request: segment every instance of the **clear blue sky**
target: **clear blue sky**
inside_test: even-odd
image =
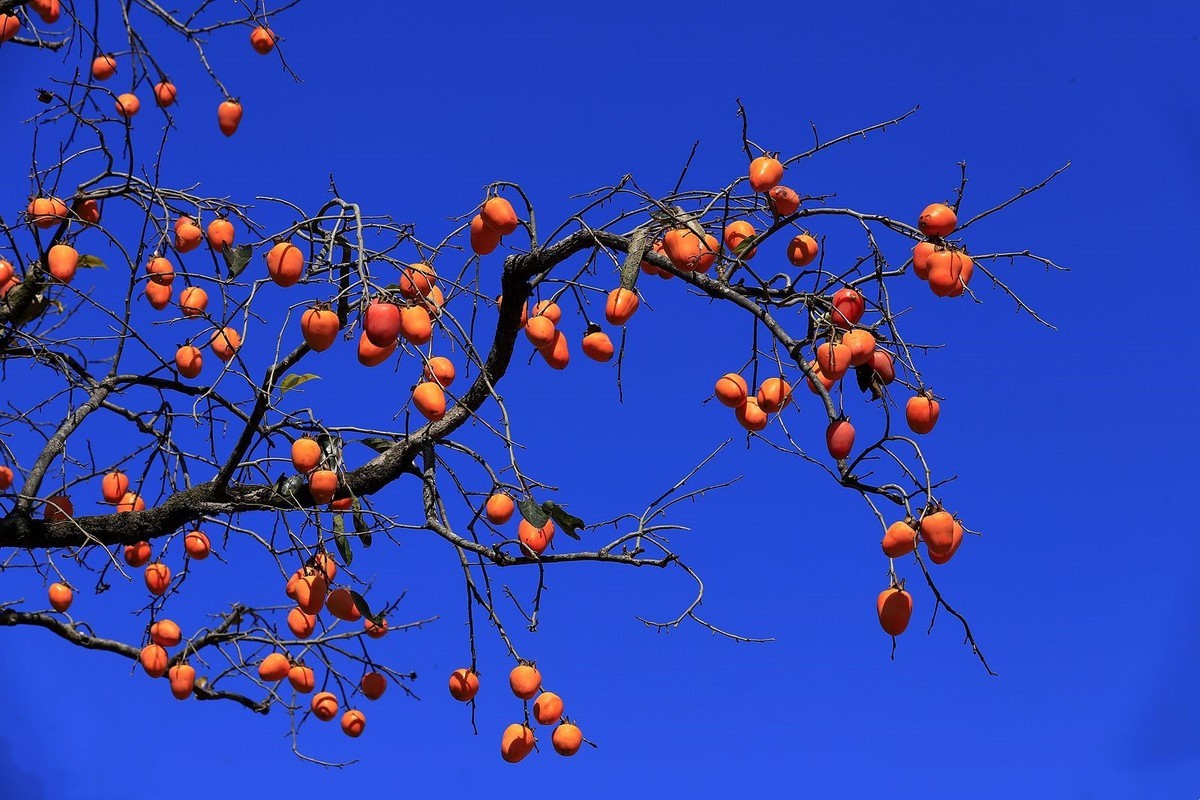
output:
[[[468,658],[455,556],[427,537],[408,536],[402,549],[375,548],[355,566],[406,599],[401,617],[442,616],[433,626],[380,642],[384,659],[419,674],[417,703],[392,692],[370,708],[366,735],[352,742],[331,726],[304,730],[306,750],[361,763],[337,772],[296,761],[280,714],[262,718],[227,704],[179,703],[113,655],[81,653],[42,631],[0,630],[0,798],[252,797],[303,787],[315,795],[481,797],[553,787],[574,797],[747,795],[857,798],[892,793],[929,798],[1194,798],[1200,790],[1200,690],[1191,672],[1200,652],[1193,503],[1197,376],[1191,352],[1198,284],[1189,238],[1200,210],[1200,13],[1194,4],[1167,3],[1140,13],[1123,3],[964,5],[933,7],[896,4],[606,4],[583,13],[564,3],[519,4],[369,4],[350,13],[306,2],[278,24],[298,85],[236,35],[212,44],[214,64],[248,109],[241,131],[228,141],[216,132],[211,108],[220,100],[184,54],[174,54],[183,122],[168,175],[216,194],[287,196],[315,210],[333,172],[344,195],[438,237],[497,178],[522,183],[546,221],[571,212],[569,196],[634,174],[642,185],[668,192],[694,140],[702,140],[688,184],[716,188],[744,168],[734,98],[746,103],[755,141],[789,155],[809,146],[811,119],[827,137],[922,107],[906,124],[826,154],[788,181],[808,193],[835,191],[847,205],[909,218],[957,186],[959,159],[969,162],[968,215],[1072,162],[1055,184],[971,232],[972,249],[1029,248],[1073,269],[1053,274],[1023,263],[1000,271],[1059,331],[1039,326],[979,279],[980,304],[938,302],[916,282],[896,290],[914,338],[948,344],[925,359],[926,376],[947,402],[926,452],[959,482],[945,493],[972,528],[985,532],[937,572],[943,590],[969,618],[998,676],[988,677],[944,617],[926,636],[930,595],[918,586],[914,621],[892,662],[872,607],[886,574],[878,526],[862,502],[818,470],[738,438],[709,474],[742,481],[679,515],[692,529],[674,543],[708,583],[703,612],[716,624],[776,642],[740,646],[693,627],[656,635],[633,617],[674,615],[691,596],[681,574],[570,566],[550,571],[542,631],[519,638],[599,748],[562,760],[547,749],[514,767],[497,758],[498,732],[520,712],[503,683],[509,666],[485,631],[478,738],[465,710],[445,694],[445,674]],[[565,374],[518,366],[506,391],[532,466],[587,520],[639,508],[737,429],[706,397],[717,373],[740,365],[747,342],[710,323],[668,283],[646,288],[655,308],[631,323],[623,405],[617,405],[613,371],[577,358]],[[54,56],[3,48],[5,219],[25,203],[31,87],[62,70]],[[182,614],[196,619],[237,599],[276,601],[279,588],[254,584],[254,569],[208,562]],[[305,401],[343,409],[362,394],[363,370],[330,368]],[[77,600],[78,615],[102,628],[131,628],[128,606],[88,595]],[[0,596],[40,597],[40,584],[4,574]],[[146,99],[137,132],[151,141],[159,128]],[[504,573],[514,588],[529,593],[531,573]],[[372,375],[404,396],[408,379]]]

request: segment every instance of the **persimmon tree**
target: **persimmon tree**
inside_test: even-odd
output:
[[[452,224],[399,222],[342,194],[331,179],[326,202],[312,209],[276,197],[226,198],[158,180],[172,140],[176,96],[203,92],[167,79],[167,64],[211,80],[216,136],[234,134],[242,110],[220,79],[219,41],[278,55],[276,12],[245,4],[240,17],[221,17],[209,2],[184,15],[143,0],[109,6],[0,0],[0,61],[21,45],[38,49],[62,74],[35,88],[45,108],[30,123],[32,156],[28,197],[9,195],[0,214],[0,360],[9,404],[0,416],[0,572],[34,569],[47,583],[47,598],[0,598],[0,626],[38,626],[74,645],[123,657],[185,699],[228,700],[263,714],[277,707],[289,717],[295,749],[303,725],[338,718],[348,736],[364,733],[365,705],[393,685],[412,693],[413,675],[373,657],[371,640],[430,620],[406,619],[397,608],[402,587],[367,585],[355,566],[387,557],[400,536],[421,532],[439,539],[461,564],[467,623],[461,668],[449,676],[451,695],[473,705],[480,690],[477,637],[496,635],[507,656],[511,691],[524,702],[524,714],[502,734],[502,757],[520,761],[535,745],[534,725],[551,726],[554,750],[572,755],[584,740],[511,628],[536,628],[548,576],[567,561],[680,570],[696,582],[675,618],[642,621],[658,630],[692,623],[734,640],[755,641],[699,615],[705,584],[669,540],[675,507],[716,489],[700,475],[730,442],[713,441],[712,454],[641,509],[614,508],[609,520],[580,520],[544,477],[526,471],[503,389],[506,379],[550,381],[553,371],[608,366],[620,391],[625,336],[657,294],[679,293],[697,304],[727,303],[747,319],[744,360],[715,373],[712,397],[751,452],[767,447],[797,456],[868,506],[878,520],[886,584],[876,601],[880,624],[893,638],[905,632],[914,606],[902,572],[920,578],[929,611],[948,611],[985,669],[991,671],[965,618],[938,589],[935,573],[971,535],[947,495],[947,475],[924,458],[920,437],[933,434],[941,405],[920,370],[927,344],[910,342],[888,292],[898,281],[927,282],[930,303],[974,303],[983,284],[1042,322],[999,276],[1000,265],[1060,266],[1021,247],[968,255],[970,229],[1054,178],[965,214],[966,165],[953,195],[922,209],[858,210],[790,187],[789,171],[830,149],[902,123],[912,112],[833,138],[771,143],[754,142],[745,110],[737,106],[746,170],[715,187],[691,187],[686,164],[670,193],[648,192],[631,173],[579,196],[574,214],[548,222],[519,184],[497,180],[451,213]],[[208,624],[188,631],[171,619],[172,604],[204,578],[205,558],[238,559],[253,550],[269,555],[277,593],[225,597]],[[306,408],[300,388],[333,361],[358,360],[358,385],[395,396],[395,415],[375,419],[345,408]],[[120,625],[71,613],[75,592],[104,593],[119,582],[146,586],[133,638],[107,633]],[[529,596],[503,596],[494,583],[500,569],[529,572]],[[852,221],[860,235],[831,247],[821,228],[833,218]],[[410,507],[391,507],[378,498],[392,484],[419,487]],[[177,47],[151,53],[143,32],[155,24],[178,36]],[[97,36],[111,13],[124,34],[119,46]],[[805,428],[823,434],[823,447],[802,446]],[[103,267],[105,281],[80,279]]]

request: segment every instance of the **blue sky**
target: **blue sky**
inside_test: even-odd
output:
[[[392,692],[368,709],[367,734],[355,741],[311,724],[303,733],[306,751],[361,763],[330,771],[294,759],[281,714],[262,718],[226,704],[179,703],[114,656],[78,652],[41,631],[1,631],[0,798],[203,797],[217,787],[242,797],[293,786],[365,796],[400,787],[417,796],[474,797],[553,786],[578,797],[764,795],[857,798],[892,790],[927,797],[1195,798],[1200,785],[1200,695],[1190,669],[1200,653],[1188,453],[1199,441],[1194,413],[1198,374],[1189,362],[1198,284],[1187,240],[1200,208],[1200,109],[1193,98],[1200,67],[1200,12],[1181,2],[1136,15],[1120,4],[1012,4],[931,11],[892,4],[745,7],[701,2],[674,7],[611,3],[585,14],[566,4],[374,6],[353,18],[305,3],[278,23],[298,85],[236,35],[212,44],[213,64],[247,107],[244,125],[231,140],[217,134],[211,109],[220,100],[184,54],[173,52],[182,123],[165,175],[216,194],[285,196],[315,210],[333,173],[344,196],[440,237],[494,179],[520,182],[545,220],[559,221],[576,207],[569,196],[634,174],[643,187],[669,192],[694,140],[701,141],[687,184],[714,189],[744,169],[735,99],[747,106],[754,141],[789,155],[810,146],[810,119],[828,137],[922,107],[901,126],[833,150],[788,177],[798,189],[913,221],[924,204],[951,196],[964,159],[971,178],[963,208],[971,214],[1073,162],[1051,186],[969,231],[973,251],[1027,248],[1072,268],[1060,274],[1019,263],[999,273],[1059,329],[1041,327],[980,281],[981,304],[938,302],[914,278],[895,287],[912,339],[947,343],[924,360],[925,377],[947,400],[925,452],[943,472],[961,476],[947,494],[972,528],[985,532],[936,573],[942,590],[967,616],[998,677],[987,676],[944,615],[926,636],[930,599],[924,586],[893,662],[871,606],[886,577],[877,524],[864,504],[816,469],[756,443],[748,450],[728,414],[704,401],[716,376],[744,361],[745,333],[667,283],[645,286],[652,309],[630,324],[623,405],[616,402],[614,372],[579,357],[563,375],[519,361],[505,390],[532,469],[589,521],[640,508],[730,435],[736,440],[706,474],[740,482],[679,513],[691,530],[672,542],[707,582],[703,613],[716,624],[775,642],[737,645],[693,626],[658,635],[634,619],[673,617],[691,597],[683,574],[569,565],[550,571],[541,631],[515,633],[598,747],[566,760],[544,751],[514,767],[496,757],[498,732],[520,712],[503,683],[509,664],[485,630],[477,738],[466,710],[445,695],[445,676],[467,658],[458,562],[446,546],[419,535],[363,555],[355,567],[404,600],[400,616],[437,622],[378,643],[388,664],[418,672],[419,703]],[[25,203],[31,87],[63,71],[56,58],[4,47],[4,219]],[[234,600],[281,596],[249,544],[232,543],[229,568],[207,561],[181,614],[194,621]],[[394,409],[410,382],[330,362],[303,401],[338,414],[372,391],[371,413]],[[134,630],[137,587],[77,599],[78,616],[108,630]],[[0,597],[42,595],[31,575],[5,573]],[[159,128],[146,103],[135,132],[152,142]],[[499,576],[527,597],[534,576],[515,572]]]

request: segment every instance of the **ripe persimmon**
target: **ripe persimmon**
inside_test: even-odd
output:
[[[338,315],[327,307],[318,305],[308,309],[302,314],[300,323],[303,338],[310,348],[317,352],[322,352],[330,348],[335,341],[340,330],[340,321]],[[396,346],[394,337],[391,346]]]
[[[199,317],[203,315],[207,308],[209,298],[207,292],[199,287],[192,286],[184,288],[180,295],[179,304],[183,317]]]
[[[966,264],[971,259],[960,251],[948,249],[935,250],[927,259],[928,271],[928,280],[931,291],[939,297],[949,296],[957,288],[961,287],[962,274]]]
[[[949,291],[946,296],[951,297],[957,297],[963,294],[968,286],[973,275],[974,269],[974,262],[966,253],[960,252],[961,264],[959,276],[959,280],[955,283]]]
[[[225,247],[233,246],[235,231],[233,224],[226,217],[217,217],[210,222],[206,230],[206,240],[212,250],[222,252]]]
[[[511,203],[506,199],[497,196],[489,199],[484,203],[480,214],[484,223],[502,235],[508,235],[514,232],[520,224],[519,219]]]
[[[204,366],[204,356],[198,348],[194,348],[191,344],[187,344],[175,351],[175,368],[186,378],[196,378]]]
[[[437,279],[436,272],[432,265],[422,262],[417,262],[401,271],[398,284],[400,293],[405,297],[411,299],[428,295],[435,284]]]
[[[161,256],[154,256],[147,263],[146,270],[152,282],[163,285],[169,285],[174,281],[175,273],[173,266],[169,260]]]
[[[791,215],[797,211],[801,203],[798,193],[787,187],[778,184],[768,192],[769,204],[776,216],[782,217]]]
[[[817,360],[808,361],[808,366],[810,370],[827,392],[832,391],[838,380],[826,377],[821,371]],[[820,394],[812,378],[805,378],[810,390],[814,394]]]
[[[876,346],[875,336],[868,330],[859,328],[851,330],[844,334],[841,342],[850,348],[850,366],[858,366],[871,362]]]
[[[139,657],[139,661],[147,675],[153,678],[159,678],[166,674],[168,661],[168,654],[162,646],[152,643],[142,648]]]
[[[204,237],[202,229],[193,220],[189,218],[175,226],[175,249],[181,253],[188,253],[198,248]]]
[[[532,729],[521,723],[513,723],[508,726],[502,734],[501,753],[503,760],[508,763],[517,763],[526,757],[534,748],[536,741]]]
[[[595,361],[602,363],[610,361],[615,353],[615,348],[608,334],[601,330],[593,330],[584,336],[581,343],[581,348],[586,356]]]
[[[290,684],[296,692],[303,694],[311,693],[315,687],[315,675],[312,668],[302,665],[295,665],[290,668],[287,676]]]
[[[274,48],[276,42],[276,38],[273,32],[268,28],[264,26],[258,26],[251,31],[250,40],[253,49],[258,53],[262,55],[269,54]]]
[[[473,671],[467,668],[460,668],[453,671],[449,679],[449,692],[454,699],[463,702],[468,702],[475,697],[480,687],[478,675]]]
[[[891,524],[886,530],[881,545],[884,554],[890,558],[898,558],[912,552],[916,546],[916,531],[908,521],[899,521]]]
[[[485,513],[488,519],[492,524],[499,525],[507,523],[513,516],[515,509],[515,504],[511,496],[502,492],[496,492],[489,497],[485,505]]]
[[[940,403],[931,396],[926,390],[907,401],[905,412],[906,420],[910,429],[917,434],[927,434],[931,432],[937,423],[940,412]]]
[[[565,335],[561,330],[557,330],[553,340],[549,346],[539,349],[539,353],[550,367],[557,370],[565,369],[569,363],[570,355],[568,341]]]
[[[45,24],[53,24],[57,22],[60,17],[61,9],[60,0],[31,0],[28,4],[28,8],[34,11]]]
[[[962,544],[964,531],[962,524],[956,518],[953,522],[952,534],[950,548],[943,550],[928,548],[927,542],[928,556],[931,562],[935,564],[943,564],[948,562],[954,555]]]
[[[55,522],[65,520],[73,516],[74,512],[73,503],[66,495],[60,494],[56,494],[47,498],[44,508],[44,519],[49,522]]]
[[[744,378],[738,373],[726,373],[717,380],[714,391],[719,402],[723,405],[730,408],[737,408],[747,401],[748,393],[748,385]]]
[[[126,513],[130,512],[141,511],[145,509],[145,501],[137,492],[128,491],[118,502],[116,508],[117,513]]]
[[[66,220],[69,213],[67,206],[63,201],[55,197],[35,197],[29,204],[27,211],[30,223],[41,229],[48,229]]]
[[[801,234],[794,237],[790,242],[787,249],[787,256],[790,263],[798,267],[806,266],[814,261],[819,253],[819,244],[815,238],[807,234]]]
[[[751,163],[749,169],[749,181],[754,193],[767,193],[781,182],[784,172],[784,166],[776,159],[765,155],[754,159]]]
[[[849,328],[858,323],[861,319],[865,311],[865,299],[857,290],[848,287],[836,291],[831,299],[832,307],[830,314],[830,318],[833,324],[841,328]]]
[[[332,582],[336,576],[338,571],[337,565],[333,558],[328,552],[322,551],[314,555],[312,559],[312,565],[319,573],[323,574],[327,582]]]
[[[14,276],[14,270],[11,263],[0,258],[0,284],[8,283]]]
[[[743,260],[748,261],[753,257],[757,249],[746,251],[741,247],[742,243],[755,236],[755,229],[750,223],[744,220],[736,220],[729,223],[725,228],[723,234],[723,240],[727,248]]]
[[[848,457],[853,448],[855,436],[855,430],[847,419],[839,419],[830,423],[826,431],[826,438],[827,448],[830,454],[834,459],[839,461]]]
[[[197,530],[193,530],[185,535],[184,542],[185,550],[191,558],[198,561],[206,559],[210,553],[211,549],[211,545],[208,536],[201,531]]]
[[[178,664],[171,667],[167,673],[172,694],[177,700],[184,700],[191,696],[194,690],[195,680],[195,669],[187,664]]]
[[[758,404],[756,397],[749,397],[743,404],[735,409],[735,418],[745,429],[754,432],[760,432],[766,428],[769,421],[769,416]]]
[[[117,70],[117,64],[114,56],[110,54],[102,54],[95,57],[92,62],[91,73],[94,79],[101,81],[107,80],[113,76]]]
[[[371,638],[376,639],[383,638],[388,632],[388,622],[386,618],[383,619],[377,624],[368,618],[363,618],[365,633]]]
[[[433,382],[445,388],[452,384],[456,376],[456,372],[453,362],[443,356],[433,356],[427,360],[423,369],[423,380]]]
[[[341,728],[344,733],[352,738],[356,738],[362,735],[365,728],[365,715],[360,710],[348,710],[342,715],[341,722]]]
[[[0,491],[5,491],[11,487],[14,475],[11,469],[7,466],[0,466]]]
[[[182,639],[182,635],[181,630],[177,623],[169,619],[161,619],[152,624],[149,631],[151,641],[165,648],[174,647],[178,645]]]
[[[930,550],[945,552],[953,547],[955,519],[948,511],[939,510],[932,513],[927,514],[921,519],[919,528],[921,539]]]
[[[755,399],[760,409],[767,413],[776,413],[789,404],[792,390],[790,384],[782,378],[771,377],[764,380],[758,390]]]
[[[64,244],[56,244],[51,247],[47,253],[46,261],[48,271],[55,279],[69,285],[75,276],[79,261],[79,253],[75,248]]]
[[[561,321],[562,314],[561,307],[555,302],[549,299],[545,299],[537,302],[533,309],[532,316],[542,316],[547,318],[556,325]]]
[[[234,358],[241,346],[241,336],[234,328],[227,326],[222,329],[214,332],[210,341],[210,347],[220,360],[228,362]]]
[[[144,292],[152,308],[159,311],[163,310],[170,304],[172,293],[172,288],[170,285],[157,283],[150,281],[145,284]]]
[[[385,362],[395,351],[398,345],[396,341],[385,347],[378,347],[370,342],[364,333],[360,334],[357,345],[357,358],[360,364],[367,367],[375,367]]]
[[[478,255],[488,255],[496,249],[502,240],[502,234],[485,223],[481,215],[477,215],[471,220],[469,231],[469,240],[472,251]]]
[[[295,586],[295,599],[299,608],[306,614],[315,615],[319,613],[324,606],[328,590],[328,584],[326,578],[320,572],[311,574],[302,574]]]
[[[55,582],[50,585],[48,589],[48,597],[50,604],[55,611],[60,612],[65,612],[71,606],[73,599],[73,590],[63,582]]]
[[[572,756],[578,752],[583,742],[582,733],[576,725],[565,721],[557,727],[552,735],[552,744],[555,751],[562,756]]]
[[[314,632],[316,619],[315,615],[308,614],[298,607],[290,610],[287,617],[287,624],[292,634],[299,639],[307,639]]]
[[[175,104],[177,97],[177,87],[170,81],[165,79],[153,85],[153,92],[155,96],[156,104],[160,107],[165,108]]]
[[[927,206],[921,213],[918,220],[918,228],[927,236],[944,237],[953,232],[957,225],[957,215],[951,207],[941,203],[935,203]]]
[[[106,473],[101,482],[101,494],[104,502],[112,504],[119,502],[129,488],[129,480],[127,475],[119,469],[115,469]]]
[[[304,257],[302,251],[288,241],[278,241],[267,253],[265,258],[269,275],[274,283],[282,287],[290,287],[299,282],[303,276],[304,268]]]
[[[443,389],[434,382],[423,381],[414,388],[412,398],[414,406],[423,417],[432,422],[440,420],[445,416],[446,408],[446,398]]]
[[[144,582],[148,590],[153,594],[157,596],[163,595],[167,590],[170,584],[171,578],[171,571],[166,565],[160,562],[154,562],[146,565],[144,573]]]
[[[330,721],[336,716],[339,706],[336,697],[330,692],[324,691],[313,695],[310,705],[312,711],[315,717],[322,721]]]
[[[137,114],[140,109],[140,101],[136,94],[130,93],[123,93],[118,95],[114,103],[114,107],[117,115],[127,119]]]
[[[676,268],[684,272],[696,271],[706,254],[707,247],[706,242],[699,237],[690,228],[678,228],[668,231],[665,235],[663,241],[663,252]]]
[[[544,691],[536,697],[533,706],[533,714],[538,723],[547,726],[559,722],[563,714],[564,704],[560,696],[552,692]]]
[[[893,636],[897,636],[903,633],[907,627],[912,613],[912,597],[908,592],[895,586],[879,593],[877,600],[877,612],[880,623],[885,632]]]
[[[385,347],[395,342],[400,332],[401,324],[400,308],[393,303],[375,297],[368,307],[363,319],[364,332],[371,343],[379,347]]]
[[[291,667],[290,661],[286,655],[278,652],[272,652],[263,659],[258,666],[257,671],[259,676],[263,681],[278,682],[287,677]]]
[[[541,528],[536,528],[522,517],[518,525],[518,538],[522,544],[535,553],[540,555],[550,544],[554,537],[556,528],[552,520],[548,520]]]
[[[149,560],[151,556],[151,548],[149,543],[145,541],[141,541],[134,544],[125,546],[123,552],[123,557],[126,563],[131,567],[137,568],[145,565]]]
[[[401,333],[407,341],[414,345],[424,345],[432,339],[432,321],[429,313],[424,306],[412,306],[400,309]]]
[[[527,338],[534,347],[539,350],[549,346],[553,343],[557,330],[552,320],[545,316],[531,316],[525,324],[524,329]]]
[[[364,695],[371,700],[376,700],[384,694],[387,687],[387,681],[384,675],[377,672],[371,672],[364,675],[360,681],[360,685]]]
[[[632,291],[619,286],[608,294],[605,310],[605,316],[609,323],[615,325],[625,325],[638,309],[640,302],[638,296]]]
[[[925,241],[919,243],[913,247],[912,254],[914,274],[922,280],[928,280],[929,272],[928,257],[938,249],[932,242]]]
[[[71,210],[74,215],[82,222],[87,225],[93,225],[98,224],[100,217],[100,209],[96,200],[91,198],[79,198],[73,204]]]
[[[361,613],[355,604],[353,597],[347,588],[338,588],[329,593],[326,599],[326,607],[335,618],[346,621],[356,621],[361,618]]]
[[[889,384],[895,380],[894,360],[891,354],[884,350],[878,348],[873,352],[870,364],[873,371],[885,385]]]
[[[219,127],[222,133],[228,137],[233,135],[239,127],[243,114],[242,105],[236,100],[229,98],[219,104],[217,112]]]
[[[845,375],[851,364],[851,350],[849,346],[843,343],[822,342],[816,349],[816,360],[819,370],[823,375],[836,381]]]

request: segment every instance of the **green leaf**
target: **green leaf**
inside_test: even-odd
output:
[[[370,548],[372,541],[372,534],[363,514],[360,500],[357,497],[352,500],[352,519],[355,532],[359,535],[364,547]]]
[[[107,269],[106,264],[99,257],[92,255],[80,255],[77,266],[81,268],[98,268]]]
[[[345,528],[344,515],[339,513],[334,516],[333,525],[334,537],[336,545],[345,565],[348,566],[353,562],[353,554],[348,537],[345,534]]]
[[[325,468],[337,471],[341,471],[343,465],[341,455],[342,445],[342,441],[339,437],[335,437],[325,433],[321,433],[316,438],[317,442],[321,449],[323,462],[328,466]]]
[[[549,514],[540,506],[536,502],[532,497],[525,497],[518,501],[517,505],[524,519],[536,528],[540,529],[544,526],[549,518]]]
[[[747,252],[750,250],[750,245],[752,237],[747,237],[740,240],[733,248],[734,253],[740,258]]]
[[[569,536],[577,540],[581,539],[575,530],[585,528],[584,521],[568,512],[554,501],[544,501],[541,508],[552,518],[560,529]]]
[[[351,595],[355,605],[363,617],[370,619],[373,623],[377,625],[381,624],[383,618],[382,614],[378,615],[372,614],[369,605],[364,597],[356,591],[350,590]]]
[[[253,252],[253,248],[249,245],[240,245],[232,247],[225,246],[222,251],[228,270],[228,276],[230,280],[237,278],[245,269],[250,262]]]
[[[389,439],[382,437],[369,437],[369,438],[354,440],[359,443],[367,446],[379,453],[385,453],[389,448],[395,444],[394,440]]]
[[[320,376],[312,373],[300,374],[296,374],[292,373],[285,376],[279,384],[280,394],[280,398],[288,391],[312,379],[320,379]]]
[[[306,486],[307,482],[304,476],[298,474],[289,476],[281,475],[273,487],[276,493],[286,497],[294,497],[300,489]]]

